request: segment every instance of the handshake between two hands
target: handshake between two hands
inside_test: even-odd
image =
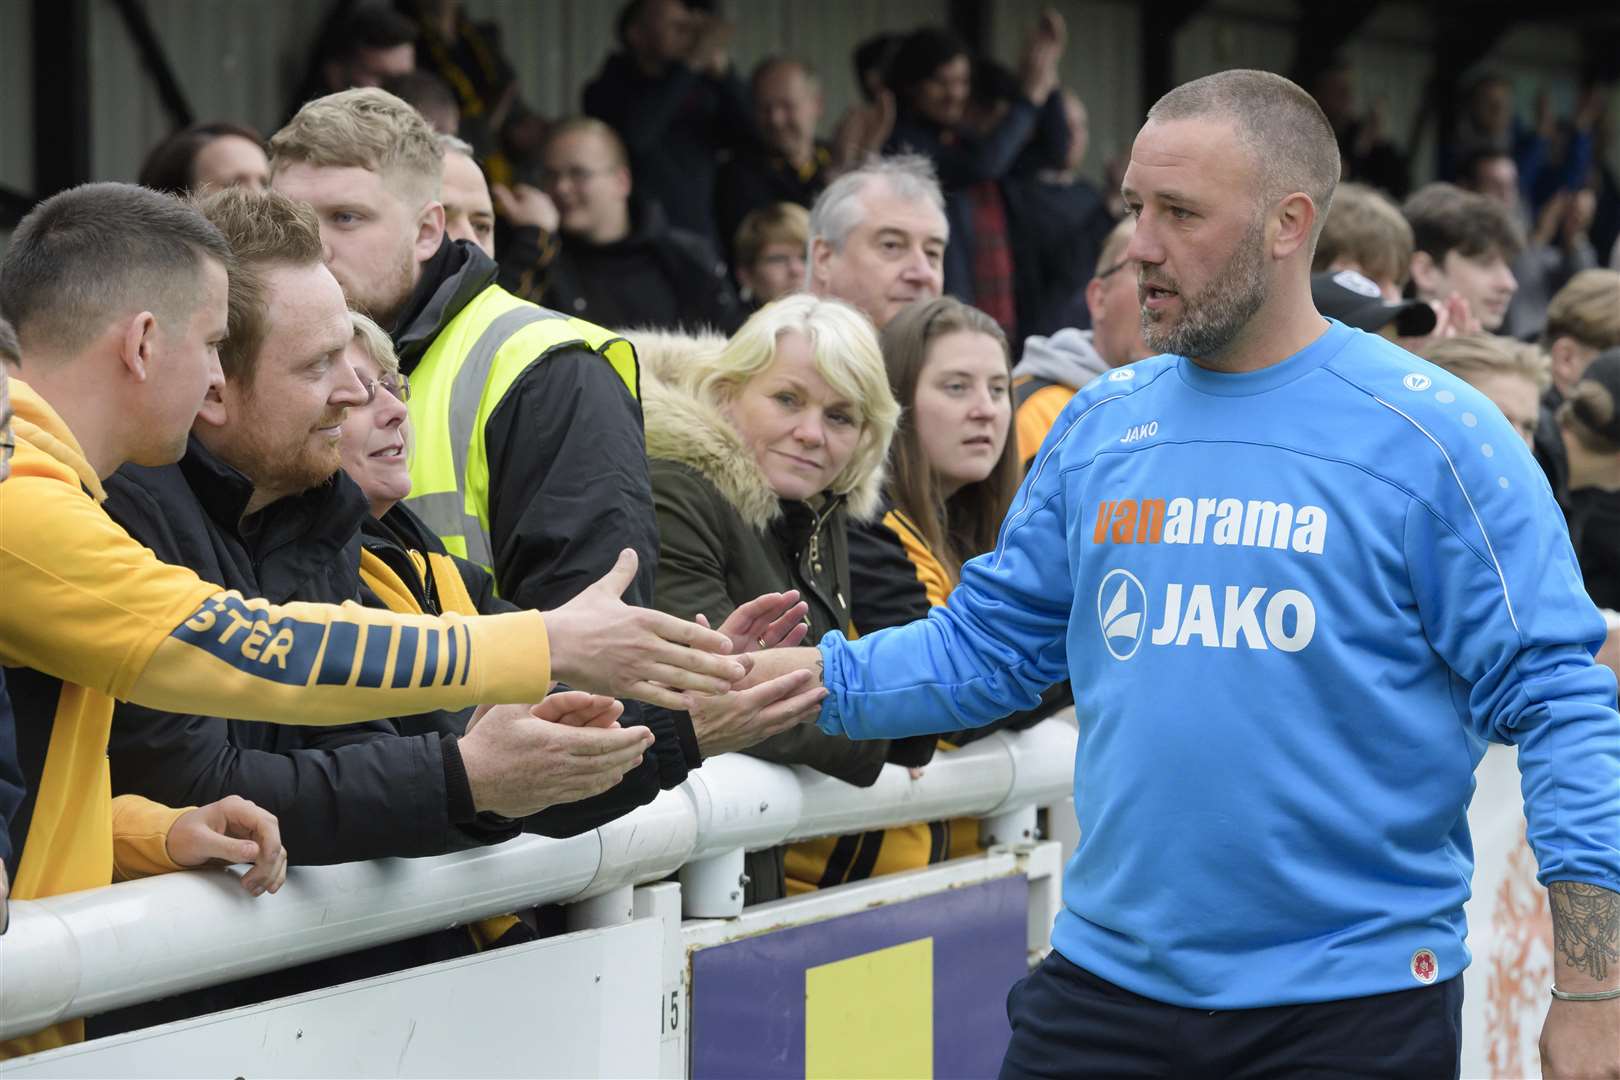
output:
[[[701,613],[694,621],[624,604],[620,596],[634,578],[637,557],[627,549],[611,572],[567,604],[545,613],[554,677],[574,689],[551,694],[535,705],[503,705],[479,708],[459,744],[477,810],[512,818],[529,816],[549,806],[578,801],[610,789],[639,764],[655,740],[649,727],[618,725],[624,707],[614,698],[631,698],[689,714],[701,753],[708,756],[744,748],[814,717],[826,693],[814,675],[814,649],[795,649],[809,630],[803,620],[808,610],[796,591],[764,594],[736,608],[716,630]],[[777,650],[762,664],[764,650]]]

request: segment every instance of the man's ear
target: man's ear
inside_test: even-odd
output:
[[[1571,361],[1574,342],[1570,337],[1561,335],[1551,342],[1547,350],[1551,363],[1552,370],[1555,376],[1563,370],[1567,370],[1573,367]]]
[[[142,311],[130,318],[125,324],[118,340],[118,354],[120,362],[125,371],[138,382],[145,382],[151,373],[151,368],[158,329],[156,316],[151,311]]]
[[[811,240],[810,261],[807,267],[807,279],[805,283],[808,290],[814,292],[824,292],[830,279],[829,263],[833,253],[832,246],[823,238],[817,237]]]
[[[1580,381],[1591,361],[1596,355],[1596,351],[1584,346],[1571,336],[1561,335],[1550,344],[1548,351],[1553,382],[1561,391],[1567,393]]]
[[[1084,290],[1085,301],[1090,314],[1093,327],[1097,326],[1102,320],[1104,308],[1103,301],[1103,295],[1107,285],[1103,279],[1094,276],[1087,284]],[[1122,273],[1124,270],[1116,270],[1115,273]]]
[[[1273,219],[1276,229],[1271,245],[1273,259],[1286,259],[1303,248],[1308,248],[1312,230],[1317,213],[1314,203],[1309,196],[1301,192],[1295,192],[1283,198],[1273,212]]]
[[[1426,298],[1442,298],[1450,292],[1445,286],[1445,275],[1428,252],[1414,251],[1411,260],[1411,279],[1418,294]]]
[[[417,263],[426,263],[436,254],[444,239],[446,227],[444,205],[436,200],[426,204],[418,216],[417,231],[413,249]]]

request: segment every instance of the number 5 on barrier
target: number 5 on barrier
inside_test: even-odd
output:
[[[660,1012],[661,1024],[660,1031],[661,1035],[680,1031],[680,1005],[679,1001],[680,989],[669,991],[667,1007],[661,1007]]]

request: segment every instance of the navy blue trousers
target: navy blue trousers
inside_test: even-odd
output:
[[[1134,994],[1081,969],[1054,951],[1009,993],[1007,1008],[1013,1034],[1000,1073],[1001,1080],[1074,1077],[1269,1080],[1352,1077],[1427,1080],[1456,1080],[1460,1072],[1462,978],[1387,994],[1309,1004],[1221,1011],[1181,1008]]]

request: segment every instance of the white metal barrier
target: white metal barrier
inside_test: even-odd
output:
[[[608,926],[631,920],[631,885],[662,879],[683,866],[682,904],[687,917],[735,916],[741,911],[741,854],[789,841],[952,817],[979,817],[993,839],[1007,842],[1031,838],[1036,807],[1060,804],[1072,793],[1076,733],[1071,721],[1052,719],[1019,734],[996,734],[956,752],[937,755],[919,780],[890,765],[876,784],[863,790],[804,769],[788,769],[732,753],[710,760],[681,787],[593,833],[561,841],[526,836],[494,847],[439,857],[295,868],[279,894],[251,900],[224,872],[172,874],[74,894],[12,904],[11,927],[0,941],[0,1039],[55,1023],[402,938],[537,904],[570,903],[581,926]]]

